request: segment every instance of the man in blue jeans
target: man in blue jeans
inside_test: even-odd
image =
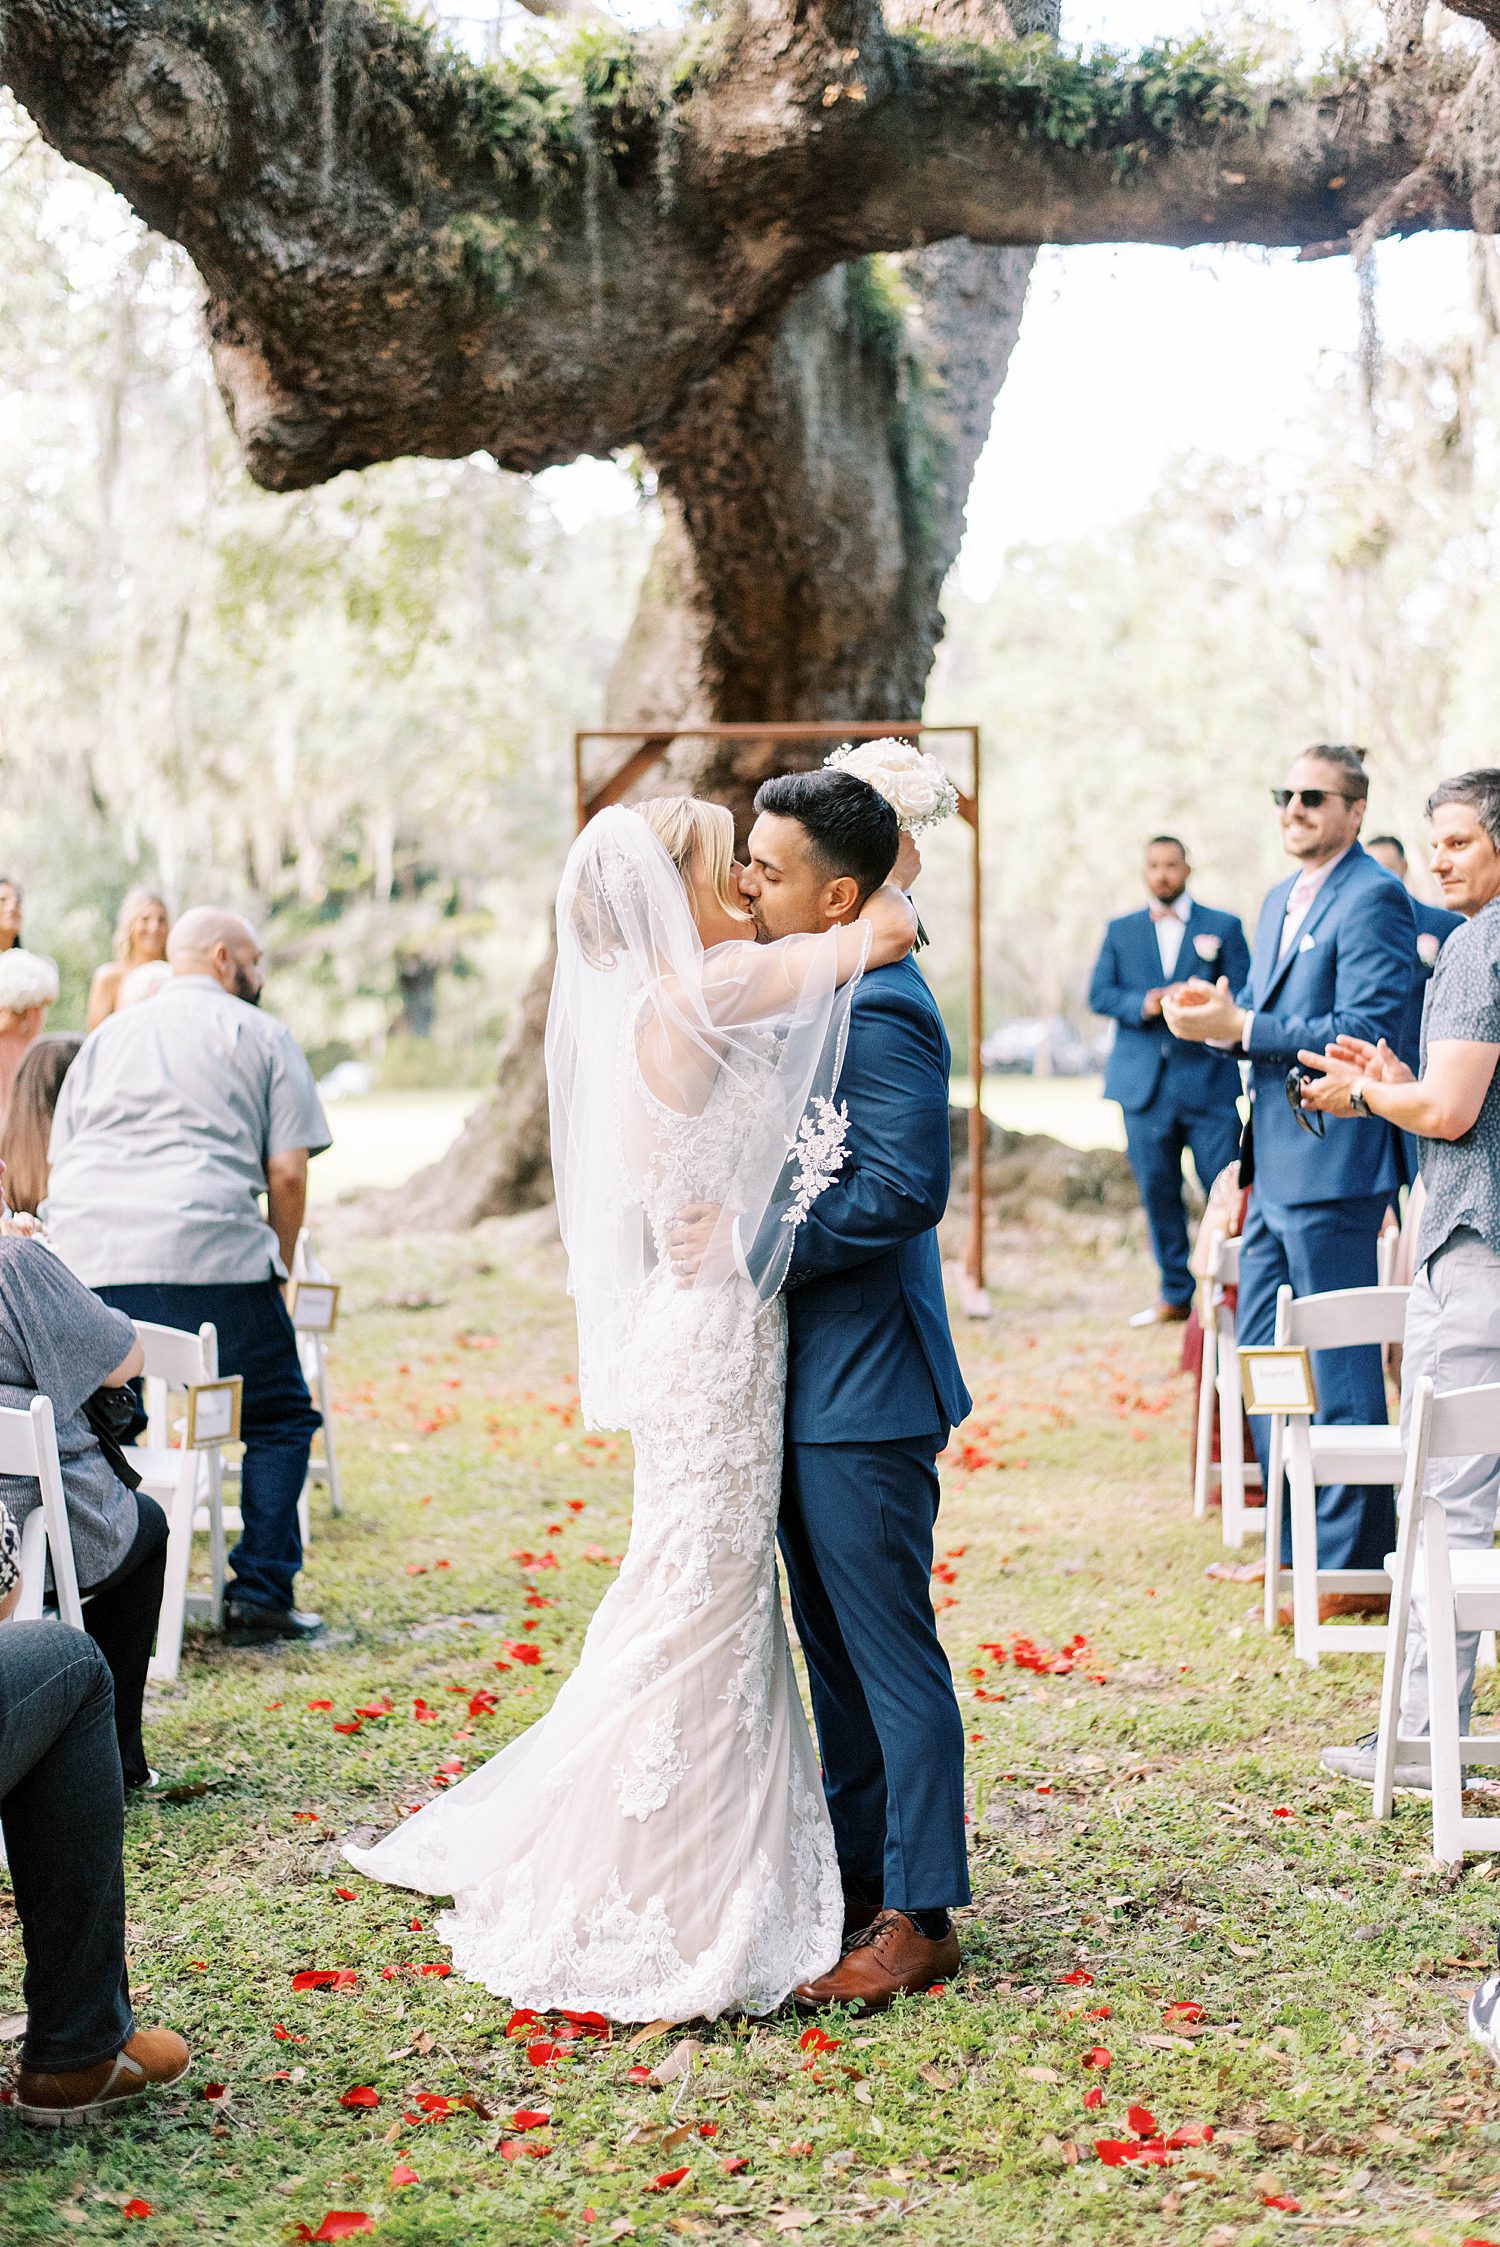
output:
[[[94,1640],[56,1620],[43,1619],[0,1629],[0,1816],[25,1957],[26,2032],[9,2112],[46,2127],[97,2120],[151,2088],[179,2081],[189,2063],[188,2047],[173,2031],[137,2028],[132,2014],[125,1954],[125,1900],[122,1857],[124,1798],[109,1666]],[[8,1510],[0,1504],[0,1623],[9,1617],[20,1596],[19,1538]]]
[[[42,1214],[53,1246],[83,1282],[132,1318],[195,1332],[206,1321],[217,1329],[220,1371],[243,1376],[242,1539],[230,1557],[233,1574],[226,1596],[226,1630],[240,1639],[307,1638],[321,1631],[320,1619],[297,1609],[293,1589],[302,1558],[298,1511],[317,1414],[307,1391],[283,1291],[305,1209],[308,1159],[329,1145],[329,1133],[308,1064],[285,1025],[258,1010],[264,978],[259,937],[239,916],[201,907],[182,915],[168,941],[172,978],[151,1000],[109,1017],[86,1041],[61,1090],[51,1143],[49,1194]]]

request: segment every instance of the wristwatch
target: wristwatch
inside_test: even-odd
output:
[[[1350,1093],[1351,1114],[1370,1119],[1373,1113],[1368,1106],[1363,1087],[1363,1083],[1359,1082],[1352,1087]]]

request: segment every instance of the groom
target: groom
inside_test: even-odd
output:
[[[939,1490],[935,1459],[970,1408],[948,1327],[935,1229],[949,1192],[949,1046],[935,1000],[911,959],[865,974],[856,988],[837,1096],[850,1113],[844,1165],[796,1228],[787,1282],[788,1368],[780,1542],[810,1684],[845,1898],[844,1956],[830,1972],[795,1992],[804,2009],[859,2001],[871,2011],[956,1973],[960,1957],[949,1908],[968,1901],[962,1721],[934,1619],[929,1585]],[[830,768],[771,779],[760,788],[741,891],[764,941],[847,923],[896,866],[900,837],[895,812],[864,780]],[[671,1246],[679,1270],[694,1269],[718,1214],[685,1210]]]

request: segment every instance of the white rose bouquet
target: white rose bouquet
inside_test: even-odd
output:
[[[848,771],[867,782],[893,806],[903,832],[918,835],[958,813],[958,792],[939,760],[909,742],[895,737],[881,737],[856,744],[845,744],[828,755],[826,765]]]

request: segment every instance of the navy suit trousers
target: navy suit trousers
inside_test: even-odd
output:
[[[1285,1205],[1263,1200],[1258,1184],[1252,1196],[1242,1243],[1236,1333],[1239,1346],[1269,1345],[1274,1341],[1277,1289],[1289,1282],[1297,1296],[1377,1284],[1377,1239],[1389,1197],[1377,1194],[1324,1203]],[[1393,1549],[1396,1535],[1395,1494],[1390,1486],[1325,1485],[1316,1490],[1319,1567],[1378,1570]],[[1386,1423],[1388,1412],[1380,1348],[1373,1346],[1313,1353],[1319,1424]],[[1249,1422],[1263,1477],[1267,1470],[1269,1421],[1257,1414]],[[1282,1562],[1291,1562],[1290,1515],[1283,1512]]]
[[[1194,1294],[1183,1195],[1182,1158],[1188,1149],[1205,1195],[1221,1170],[1237,1156],[1241,1128],[1237,1109],[1229,1102],[1207,1113],[1182,1115],[1167,1098],[1160,1097],[1147,1108],[1124,1114],[1129,1158],[1147,1218],[1153,1251],[1159,1267],[1162,1299],[1173,1305],[1189,1305]]]
[[[940,1484],[935,1464],[940,1438],[933,1436],[866,1444],[787,1444],[779,1534],[797,1630],[806,1660],[823,1760],[824,1784],[845,1888],[870,1902],[908,1911],[939,1910],[969,1901],[963,1766],[963,1727],[948,1662],[937,1635],[929,1585]]]

